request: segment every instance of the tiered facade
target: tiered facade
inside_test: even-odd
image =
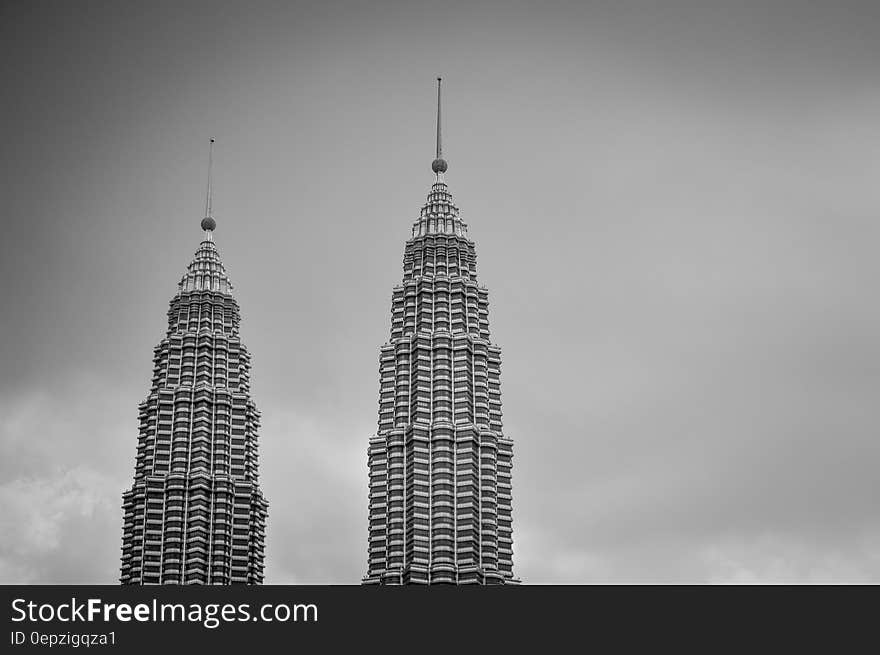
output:
[[[139,434],[133,487],[123,494],[124,519],[121,576],[122,584],[257,584],[263,581],[264,537],[268,506],[258,485],[257,433],[260,416],[250,396],[250,356],[239,336],[240,311],[213,238],[214,219],[203,220],[205,235],[170,304],[167,335],[155,349],[151,391],[139,408]]]
[[[438,134],[438,157],[433,166],[437,179],[406,244],[403,265],[403,283],[393,289],[390,341],[381,348],[378,433],[369,442],[369,539],[368,570],[363,582],[376,584],[439,583],[506,584],[519,582],[513,577],[511,495],[512,441],[503,436],[500,382],[501,349],[490,342],[487,289],[477,284],[475,248],[442,175],[447,165],[440,157]]]

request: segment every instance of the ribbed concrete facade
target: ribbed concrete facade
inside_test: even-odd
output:
[[[403,263],[403,283],[393,289],[390,341],[381,348],[378,432],[369,442],[369,525],[368,570],[363,582],[383,584],[440,583],[513,584],[511,493],[512,442],[503,436],[500,379],[501,351],[490,342],[487,289],[477,284],[475,248],[442,175],[447,163],[441,159],[438,133],[438,157],[433,167],[438,176],[406,244]]]
[[[139,406],[139,433],[133,487],[123,494],[124,519],[121,576],[122,584],[257,584],[263,581],[264,540],[267,504],[258,485],[257,434],[260,416],[250,396],[250,356],[239,336],[240,311],[212,236],[213,219],[204,219],[205,235],[170,304],[167,335],[154,350],[154,367],[149,397]]]

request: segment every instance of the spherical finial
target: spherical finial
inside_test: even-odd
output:
[[[216,227],[216,221],[211,217],[204,217],[201,222],[201,228],[205,231],[213,231]]]
[[[438,158],[433,161],[431,166],[432,170],[435,174],[444,173],[447,171],[448,166],[446,161],[442,158]]]

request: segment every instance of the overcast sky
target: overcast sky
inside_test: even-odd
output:
[[[0,9],[0,217],[0,582],[113,583],[118,579],[122,491],[132,483],[139,403],[148,393],[153,348],[163,337],[169,300],[201,237],[208,139],[215,136],[215,236],[243,313],[241,335],[253,354],[253,396],[263,415],[261,479],[269,504],[267,583],[358,583],[366,566],[367,441],[376,428],[379,348],[389,336],[391,290],[401,279],[404,242],[432,183],[435,77],[443,74],[447,180],[477,245],[480,281],[489,288],[492,339],[501,346],[505,433],[514,440],[514,571],[527,583],[766,581],[880,581],[880,256],[880,2],[636,2],[609,2],[3,3]]]

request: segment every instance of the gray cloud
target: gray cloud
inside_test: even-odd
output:
[[[126,483],[127,472],[116,465],[130,448],[120,448],[130,430],[131,420],[119,421],[117,410],[123,407],[116,393],[86,378],[79,378],[58,395],[41,392],[19,394],[13,399],[0,403],[0,522],[0,579],[7,583],[114,583],[118,578],[116,567],[119,558],[121,485]],[[101,397],[106,404],[102,419],[96,420],[102,409]]]

